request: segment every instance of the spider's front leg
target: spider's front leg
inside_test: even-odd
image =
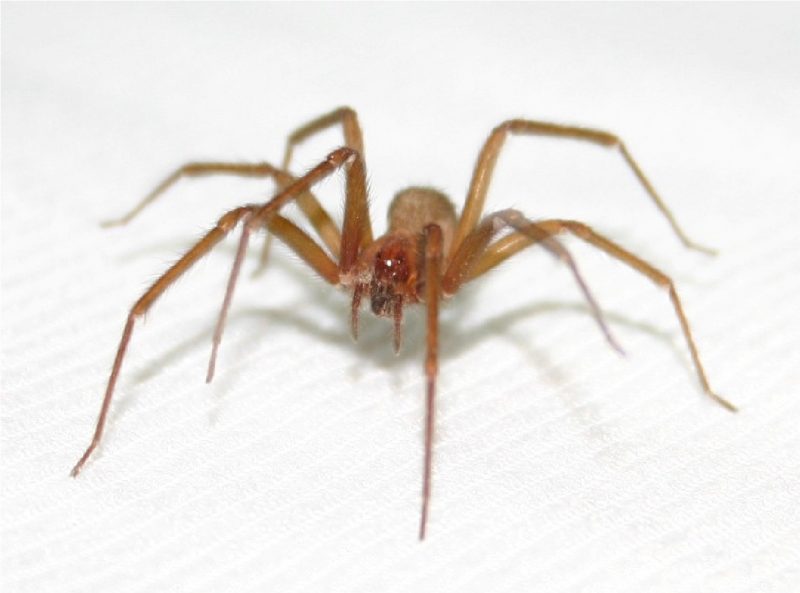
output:
[[[266,225],[268,232],[282,241],[299,256],[322,278],[332,285],[337,285],[340,281],[340,275],[338,267],[318,244],[311,239],[306,233],[291,221],[280,215],[274,215],[268,221]],[[234,291],[245,256],[249,239],[252,229],[245,223],[243,227],[239,243],[229,277],[223,302],[215,329],[212,342],[212,351],[207,369],[206,382],[209,383],[213,380],[217,356]]]
[[[345,142],[345,146],[359,152],[364,159],[363,135],[354,110],[348,107],[340,107],[332,111],[316,118],[294,130],[287,139],[283,158],[282,169],[288,174],[291,170],[291,161],[295,147],[310,137],[340,123],[341,124]],[[338,230],[332,220],[316,201],[313,195],[309,194],[310,198],[303,196],[298,197],[298,204],[311,221],[334,257],[339,257],[339,248],[341,240]],[[261,254],[257,273],[265,269],[271,246],[272,235],[268,234],[264,242]],[[289,183],[282,183],[281,188],[286,187]]]
[[[371,237],[368,212],[366,208],[366,182],[363,165],[359,153],[347,148],[341,148],[329,154],[328,158],[304,176],[296,180],[264,205],[240,207],[226,213],[208,233],[174,264],[139,298],[130,311],[116,355],[91,443],[72,470],[71,475],[76,477],[102,439],[115,387],[136,320],[147,312],[158,298],[195,263],[204,256],[240,222],[246,224],[227,287],[225,300],[215,334],[214,352],[218,345],[250,232],[262,227],[267,227],[281,238],[324,278],[332,283],[339,283],[340,270],[348,270],[355,263],[364,237]],[[295,225],[277,213],[281,208],[309,190],[311,186],[343,167],[347,165],[347,187],[348,194],[345,217],[345,233],[343,239],[343,256],[337,266],[311,238]]]
[[[73,477],[77,476],[87,460],[98,445],[102,437],[115,387],[122,365],[127,347],[130,341],[136,320],[145,314],[168,287],[176,281],[195,263],[204,256],[228,234],[240,221],[254,212],[256,208],[247,206],[234,209],[221,217],[215,227],[210,231],[160,277],[151,286],[136,302],[130,310],[121,340],[119,344],[92,439],[89,446],[71,471]]]
[[[362,158],[358,152],[346,146],[331,152],[326,159],[302,177],[296,180],[280,192],[271,200],[257,209],[253,216],[246,221],[230,274],[225,296],[216,327],[206,381],[210,382],[213,378],[216,359],[228,311],[244,257],[250,233],[263,226],[283,241],[323,278],[332,284],[339,284],[355,265],[362,248],[372,241],[372,230],[367,204],[365,168]],[[346,166],[346,197],[340,261],[338,267],[308,235],[293,223],[277,213],[285,204],[307,193],[312,186],[342,167]],[[353,327],[355,332],[357,309],[362,287],[356,286],[354,290],[353,307]]]
[[[423,470],[422,504],[419,534],[419,540],[425,539],[431,489],[433,443],[435,423],[435,401],[436,379],[438,372],[438,322],[439,304],[441,297],[441,273],[443,242],[442,228],[435,224],[430,224],[424,228],[424,266],[425,288],[424,297],[427,313],[426,358],[425,362],[426,394],[425,448]]]

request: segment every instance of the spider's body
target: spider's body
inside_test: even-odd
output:
[[[492,131],[481,150],[463,208],[459,215],[448,197],[430,188],[412,187],[397,193],[390,207],[388,232],[374,240],[367,203],[363,140],[355,112],[343,107],[308,123],[290,135],[281,168],[265,163],[203,162],[184,165],[159,184],[132,212],[112,224],[125,224],[181,177],[220,174],[272,178],[279,189],[270,201],[238,207],[224,214],[207,234],[151,285],[130,310],[107,386],[92,441],[71,472],[76,476],[101,440],[115,386],[135,324],[172,283],[239,225],[242,232],[213,340],[207,380],[211,380],[227,314],[251,233],[265,230],[287,244],[325,281],[352,291],[351,327],[357,338],[358,315],[363,298],[368,296],[373,314],[394,320],[395,350],[400,347],[403,306],[423,302],[427,312],[425,445],[420,540],[425,536],[430,495],[437,368],[439,301],[456,294],[460,287],[528,247],[540,245],[569,267],[599,326],[612,346],[617,347],[569,252],[556,240],[559,233],[568,232],[609,254],[668,291],[702,387],[709,396],[732,411],[734,407],[711,390],[672,279],[642,259],[578,221],[554,219],[534,222],[515,210],[502,210],[484,215],[483,206],[496,162],[508,134],[551,136],[575,139],[617,149],[686,247],[704,250],[687,239],[657,193],[618,137],[599,130],[517,119],[505,121]],[[315,133],[336,124],[341,124],[346,142],[306,174],[296,177],[289,171],[293,147]],[[347,182],[344,219],[341,232],[310,190],[315,184],[339,170],[344,170]],[[280,213],[282,207],[295,201],[318,237],[318,241]]]
[[[397,322],[395,326],[398,332],[403,306],[424,301],[424,231],[426,226],[434,224],[441,228],[443,253],[447,254],[457,223],[455,208],[447,196],[433,189],[420,187],[412,187],[399,192],[393,199],[389,209],[389,225],[387,233],[377,239],[362,252],[352,275],[342,278],[342,284],[354,290],[354,315],[356,315],[361,293],[365,291],[369,294],[372,313],[378,316],[394,318]],[[399,333],[396,334],[395,344],[399,346]]]

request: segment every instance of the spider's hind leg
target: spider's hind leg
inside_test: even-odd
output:
[[[728,410],[736,412],[736,407],[711,389],[694,340],[689,323],[684,313],[681,302],[671,278],[647,262],[600,234],[584,223],[570,220],[546,220],[536,222],[537,227],[551,237],[567,231],[603,251],[647,277],[658,286],[667,289],[691,356],[698,378],[705,393]],[[469,268],[465,281],[474,279],[535,242],[530,236],[517,232],[500,239],[486,249],[482,256]]]
[[[553,234],[566,231],[601,250],[632,268],[639,273],[647,277],[658,286],[667,290],[675,312],[677,316],[695,368],[698,378],[705,393],[715,401],[730,411],[736,412],[737,408],[731,403],[713,391],[709,383],[694,340],[689,323],[686,317],[679,297],[671,278],[647,262],[600,234],[584,223],[570,220],[547,220],[539,223],[541,227]]]

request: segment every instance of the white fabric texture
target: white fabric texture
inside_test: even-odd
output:
[[[153,591],[510,592],[787,593],[800,590],[800,370],[800,232],[800,12],[797,5],[116,5],[2,5],[2,590],[6,592]],[[364,311],[359,343],[349,338],[349,297],[316,278],[295,254],[276,244],[264,275],[253,277],[262,240],[254,239],[235,297],[213,384],[203,384],[210,340],[239,233],[235,233],[165,294],[134,332],[102,445],[76,480],[67,474],[88,443],[128,308],[159,274],[229,207],[270,197],[269,182],[223,178],[183,181],[126,227],[105,229],[97,223],[123,214],[175,167],[189,160],[280,161],[286,135],[313,117],[346,103],[357,109],[364,130],[373,222],[381,233],[392,193],[412,183],[437,186],[461,206],[479,147],[495,124],[515,116],[595,126],[621,135],[691,238],[720,250],[716,258],[683,248],[616,151],[567,140],[510,138],[501,156],[486,209],[515,207],[536,218],[561,217],[585,221],[674,277],[712,385],[742,409],[733,415],[703,394],[667,294],[627,267],[573,239],[565,239],[628,356],[609,349],[567,271],[546,254],[530,249],[464,289],[443,307],[433,492],[428,540],[417,542],[422,462],[424,322],[421,308],[409,309],[402,354],[392,354],[390,325]],[[297,149],[294,171],[310,168],[343,140],[333,128]],[[338,175],[318,188],[325,206],[341,221],[343,183]]]

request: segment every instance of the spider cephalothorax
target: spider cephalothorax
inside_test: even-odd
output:
[[[417,302],[417,275],[419,245],[416,237],[407,233],[395,233],[379,239],[380,247],[373,260],[372,275],[369,287],[372,311],[375,315],[389,317],[397,307],[402,307],[403,303]]]
[[[377,316],[393,318],[395,322],[395,349],[399,349],[401,340],[402,310],[404,306],[424,300],[424,278],[421,272],[424,268],[424,227],[429,224],[437,224],[442,232],[444,253],[449,248],[456,226],[456,215],[454,206],[447,196],[435,189],[422,187],[410,187],[396,194],[390,205],[388,219],[389,227],[387,233],[377,239],[363,251],[359,259],[357,276],[360,287],[356,289],[353,315],[357,317],[362,291],[369,294],[371,311]]]
[[[101,440],[114,389],[135,324],[167,288],[239,224],[242,232],[214,336],[207,380],[211,380],[227,313],[252,232],[266,230],[293,249],[319,276],[332,285],[352,291],[352,333],[357,337],[358,315],[363,296],[369,296],[372,313],[394,319],[395,348],[399,349],[403,306],[423,302],[427,311],[425,438],[420,539],[425,537],[431,486],[436,377],[438,372],[438,322],[440,301],[455,294],[462,285],[473,280],[529,246],[540,245],[568,265],[597,322],[609,342],[618,349],[568,251],[555,238],[565,231],[606,252],[668,291],[702,387],[709,396],[733,412],[734,406],[711,390],[674,285],[664,273],[581,222],[560,219],[532,221],[516,210],[501,210],[483,216],[484,203],[496,161],[508,134],[570,138],[617,149],[686,247],[705,250],[688,240],[623,143],[615,135],[598,130],[519,119],[507,120],[492,131],[481,150],[461,213],[457,215],[452,202],[443,194],[427,187],[412,187],[397,193],[390,207],[388,232],[374,240],[367,204],[366,179],[362,134],[354,110],[343,107],[314,120],[290,134],[281,168],[265,163],[237,163],[215,162],[188,163],[170,175],[124,217],[110,224],[125,224],[181,177],[220,174],[273,178],[279,189],[266,203],[243,206],[225,213],[205,236],[154,282],[130,309],[90,444],[71,472],[76,476]],[[293,147],[315,133],[339,123],[342,127],[346,144],[299,178],[289,173]],[[315,184],[342,168],[347,176],[345,211],[341,232],[310,190]],[[279,212],[289,202],[296,202],[318,237],[319,242]]]

